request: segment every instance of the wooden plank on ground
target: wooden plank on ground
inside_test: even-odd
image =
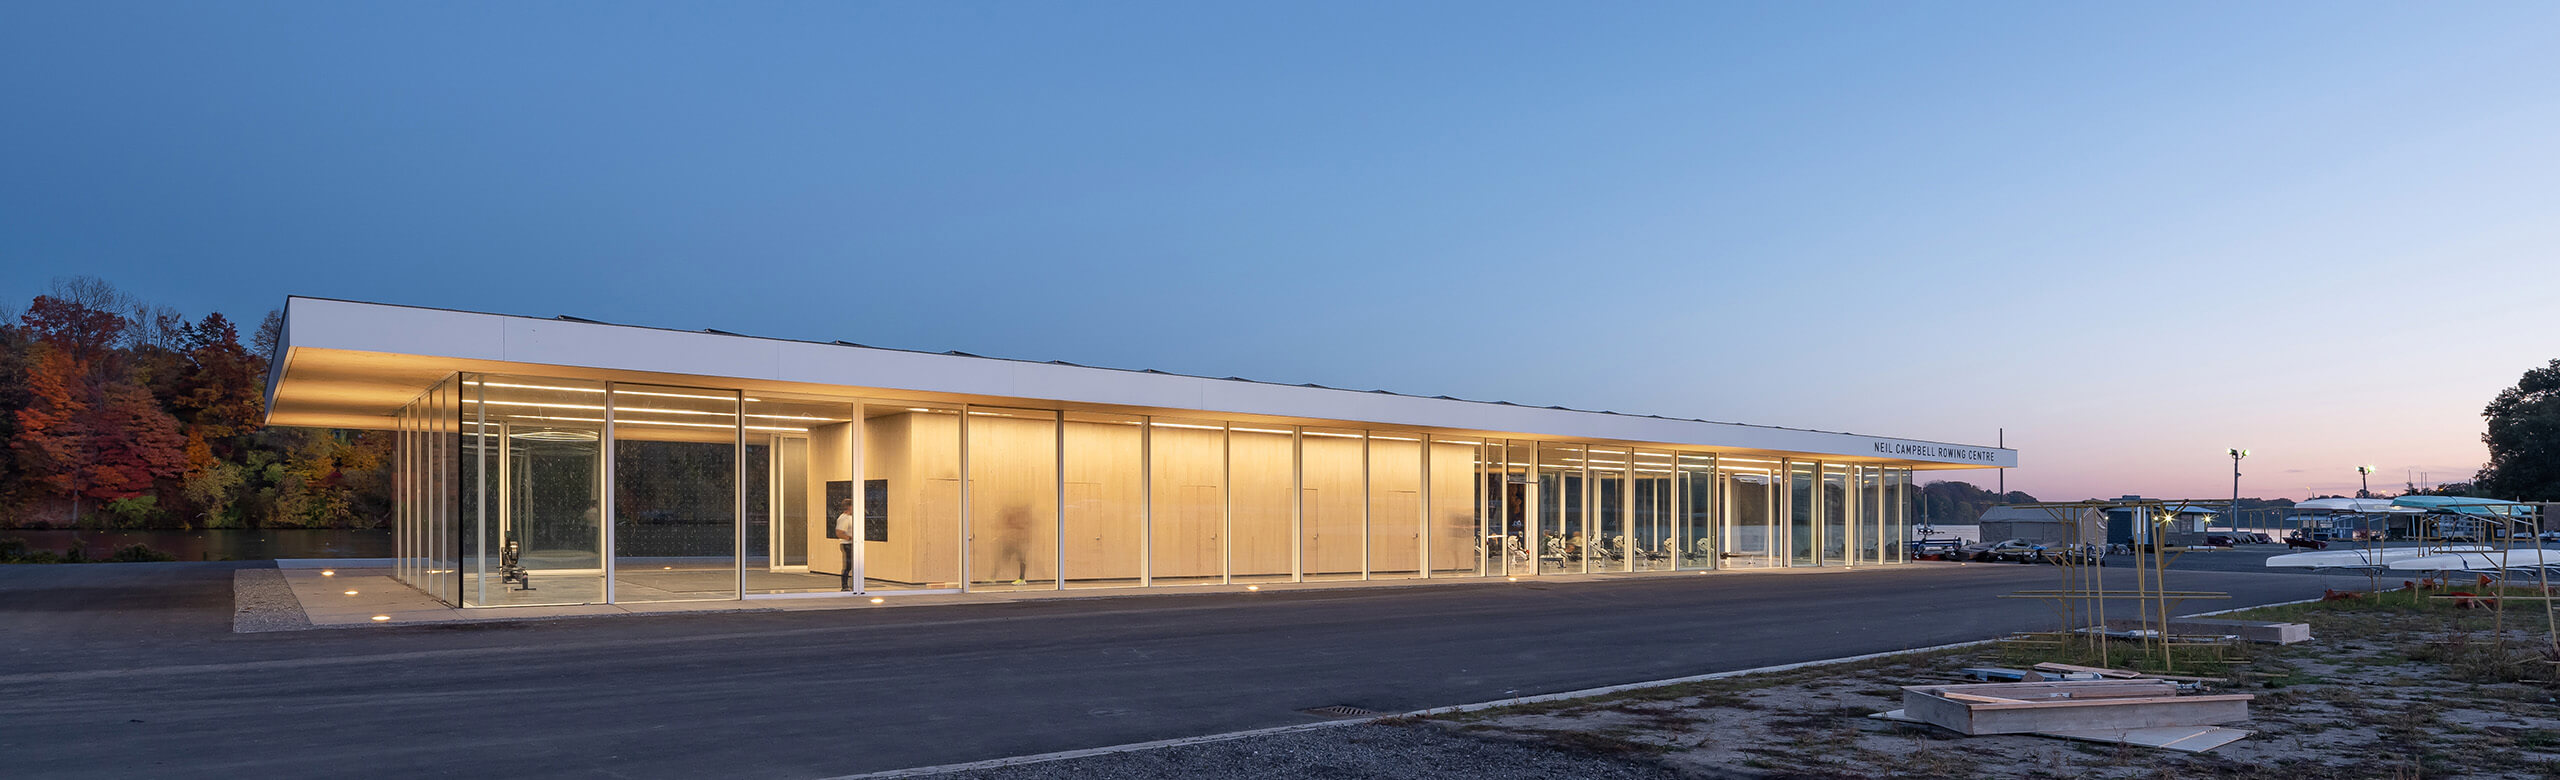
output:
[[[2139,672],[2107,668],[2083,666],[2053,662],[2036,663],[2033,668],[2040,670],[2076,673],[2089,673],[2111,678],[2129,679],[2139,677]]]

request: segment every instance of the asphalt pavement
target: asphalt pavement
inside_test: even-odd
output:
[[[702,614],[230,634],[232,570],[246,564],[0,565],[0,735],[10,773],[30,777],[392,776],[806,778],[987,759],[1311,722],[1304,709],[1340,705],[1389,712],[1974,640],[2053,625],[2044,605],[1995,596],[2059,583],[2051,566],[1930,564],[1872,570],[1659,576],[1572,583],[1503,583],[1289,592],[1195,594],[835,611]],[[2175,588],[2231,591],[2232,601],[2190,603],[2192,611],[2317,597],[2330,577],[2200,569],[2171,575]]]

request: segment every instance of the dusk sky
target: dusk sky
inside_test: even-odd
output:
[[[14,3],[0,7],[0,291],[12,312],[58,277],[87,273],[194,315],[215,309],[251,323],[292,294],[915,348],[1985,444],[2004,426],[2022,461],[2007,485],[2046,498],[2229,495],[2231,446],[2252,448],[2241,492],[2270,497],[2354,492],[2360,463],[2395,490],[2410,470],[2464,480],[2482,463],[2480,408],[2560,346],[2560,3],[2521,3],[1161,3]],[[1993,484],[1989,471],[1937,475]]]

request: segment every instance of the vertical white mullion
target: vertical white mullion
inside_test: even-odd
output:
[[[1234,584],[1233,562],[1234,558],[1233,513],[1232,422],[1222,422],[1221,466],[1222,526],[1222,584]]]
[[[1362,476],[1363,492],[1362,511],[1363,531],[1361,535],[1361,580],[1366,581],[1372,579],[1370,560],[1373,535],[1373,506],[1372,451],[1374,439],[1371,432],[1365,429],[1360,433],[1363,442],[1362,455]]]
[[[971,568],[974,537],[974,526],[972,514],[972,494],[974,487],[971,477],[970,418],[971,405],[964,404],[959,408],[957,431],[958,470],[960,530],[959,559],[959,585],[963,592],[974,590],[974,576]]]
[[[1290,427],[1292,441],[1291,466],[1292,470],[1291,509],[1292,538],[1290,545],[1292,560],[1292,582],[1304,582],[1305,557],[1304,552],[1305,545],[1303,507],[1304,491],[1303,426]]]
[[[1522,544],[1530,554],[1524,574],[1534,576],[1539,573],[1543,542],[1540,536],[1543,530],[1545,520],[1542,503],[1543,498],[1540,481],[1538,442],[1531,440],[1528,444],[1529,451],[1524,462],[1523,507],[1525,514],[1523,525]]]
[[[1153,491],[1155,480],[1155,471],[1152,459],[1153,416],[1139,416],[1141,450],[1140,454],[1141,488],[1140,547],[1139,554],[1141,587],[1151,587],[1153,555],[1152,543]]]
[[[856,505],[856,526],[851,544],[847,545],[846,559],[839,563],[844,579],[856,594],[867,593],[867,483],[865,467],[867,427],[866,404],[859,400],[853,402],[846,440],[846,461],[849,465],[850,494]],[[832,517],[826,517],[823,522],[832,523]],[[823,496],[823,481],[819,486]]]
[[[1419,577],[1425,579],[1431,578],[1433,568],[1431,555],[1432,477],[1431,471],[1434,437],[1427,434],[1419,435],[1421,455],[1419,477],[1420,483],[1418,520],[1419,526]]]
[[[731,396],[733,433],[733,477],[732,482],[733,504],[733,548],[732,552],[734,577],[733,600],[743,600],[744,596],[746,525],[745,520],[746,498],[744,476],[744,461],[745,426],[743,391],[729,390]],[[774,453],[769,446],[768,458]],[[768,472],[769,479],[773,473],[769,467]],[[771,520],[769,504],[769,525]]]
[[[1063,591],[1066,587],[1066,572],[1064,564],[1066,536],[1065,515],[1067,508],[1065,485],[1066,456],[1064,411],[1052,411],[1053,431],[1055,438],[1055,457],[1053,461],[1053,479],[1055,491],[1054,511],[1055,529],[1052,542],[1054,562],[1053,571],[1053,589]]]
[[[492,472],[489,465],[491,447],[486,424],[486,404],[472,404],[473,413],[471,429],[474,496],[473,531],[476,541],[475,548],[473,602],[484,605],[487,601],[486,586],[487,562],[490,556],[488,482]],[[457,382],[457,392],[470,393],[472,385]]]
[[[1592,573],[1592,530],[1600,526],[1600,492],[1592,478],[1592,445],[1582,445],[1582,534],[1582,573]]]
[[[503,549],[512,537],[509,524],[512,520],[513,470],[511,460],[511,423],[500,421],[498,425],[497,447],[498,457],[497,477],[498,491],[496,523],[499,547]]]
[[[615,451],[616,383],[605,382],[605,391],[603,432],[599,452],[599,520],[598,538],[602,567],[604,602],[615,603],[617,594],[616,577],[617,570],[614,525],[616,507],[614,485],[614,474],[617,460]]]

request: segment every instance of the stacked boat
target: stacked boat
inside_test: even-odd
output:
[[[2501,548],[2479,545],[2421,544],[2409,547],[2380,547],[2285,554],[2268,557],[2264,565],[2277,568],[2333,568],[2431,572],[2439,571],[2498,572],[2560,566],[2560,549],[2541,549],[2538,543],[2522,548]],[[2367,513],[2422,513],[2467,521],[2469,527],[2487,530],[2502,538],[2517,535],[2505,529],[2538,527],[2530,505],[2484,499],[2430,496],[2411,496],[2391,500],[2389,508],[2357,506],[2348,511]],[[2332,499],[2342,501],[2382,503],[2371,499]],[[2524,531],[2523,539],[2534,539],[2533,531]]]

